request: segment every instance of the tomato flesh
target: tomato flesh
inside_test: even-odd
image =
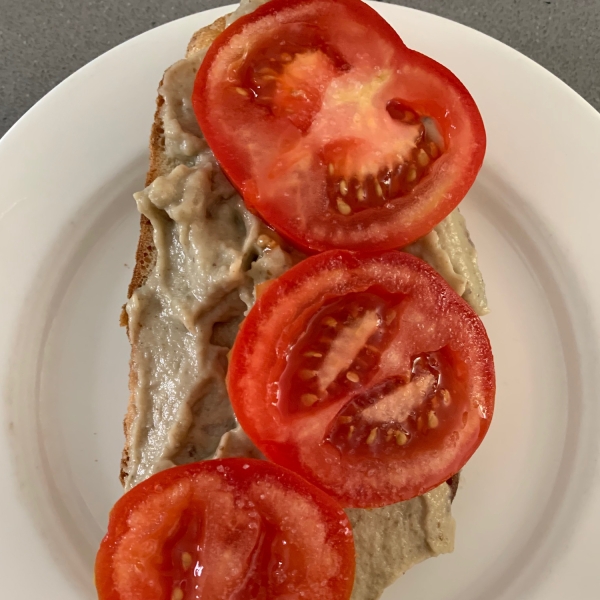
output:
[[[198,73],[192,101],[200,126],[226,174],[242,194],[246,203],[284,236],[307,252],[336,248],[381,250],[404,246],[428,232],[454,208],[470,188],[481,165],[485,149],[485,132],[480,114],[470,94],[452,73],[431,59],[407,48],[394,30],[371,8],[358,0],[273,0],[234,23],[212,44]]]
[[[289,349],[286,366],[279,381],[278,405],[283,413],[292,412],[298,408],[305,412],[317,401],[321,404],[336,400],[367,384],[379,361],[380,353],[379,348],[388,341],[395,318],[394,312],[380,296],[372,293],[352,294],[324,306],[307,322],[305,334]]]
[[[256,105],[264,107],[275,116],[289,119],[299,130],[306,131],[321,108],[322,91],[339,72],[350,68],[345,61],[328,46],[315,28],[301,24],[280,27],[273,36],[253,48],[240,71],[241,88],[236,90],[237,94],[247,91]],[[296,93],[301,89],[302,93]]]
[[[488,429],[493,412],[495,389],[493,358],[484,326],[469,306],[426,263],[410,255],[395,251],[381,254],[331,251],[306,259],[274,282],[263,294],[245,320],[232,351],[228,375],[228,390],[239,422],[257,446],[271,460],[298,472],[347,506],[374,507],[409,499],[433,488],[457,473],[478,447]]]
[[[325,494],[291,472],[266,462],[248,459],[224,459],[191,464],[161,472],[135,487],[118,501],[111,513],[108,533],[101,545],[96,562],[96,583],[100,600],[211,600],[216,599],[235,600],[307,597],[328,600],[349,597],[353,585],[354,551],[350,524],[341,507]]]

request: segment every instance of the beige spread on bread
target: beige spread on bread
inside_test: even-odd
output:
[[[376,600],[380,594],[410,567],[428,558],[442,554],[452,552],[454,544],[455,522],[451,514],[451,490],[446,483],[426,494],[405,502],[375,509],[345,509],[352,524],[357,557],[355,583],[351,600]]]
[[[471,240],[464,218],[457,208],[434,228],[431,232],[403,249],[426,261],[447,281],[452,288],[468,302],[478,315],[483,316],[489,312],[482,275],[478,265],[476,250]]]
[[[129,337],[131,343],[130,404],[125,424],[127,440],[121,469],[126,490],[155,473],[171,466],[219,456],[262,456],[237,424],[226,390],[227,355],[234,341],[239,324],[255,300],[255,286],[281,275],[301,257],[287,250],[259,218],[249,212],[220,169],[199,130],[191,105],[192,82],[208,45],[225,25],[223,20],[195,35],[188,49],[188,57],[172,66],[165,74],[159,90],[158,107],[151,142],[151,165],[148,186],[134,197],[143,217],[135,271],[126,308]],[[415,563],[453,550],[454,534],[450,486],[444,484],[421,497],[376,510],[348,509],[353,526],[357,553],[357,573],[352,600],[375,600],[388,585]],[[406,249],[426,260],[481,314],[487,311],[483,282],[463,219],[457,210],[429,234]],[[262,2],[244,2],[228,22],[248,12]]]
[[[157,260],[144,285],[136,290],[127,304],[130,340],[132,344],[132,364],[138,376],[134,391],[137,416],[130,433],[127,489],[154,473],[175,464],[211,458],[224,433],[236,426],[225,385],[227,355],[244,314],[254,302],[254,285],[283,273],[292,263],[291,257],[278,246],[261,248],[266,239],[261,222],[246,210],[241,199],[224,177],[208,150],[203,150],[194,167],[180,165],[167,175],[159,177],[145,190],[135,195],[139,210],[152,222]]]

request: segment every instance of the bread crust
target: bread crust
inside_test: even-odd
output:
[[[135,258],[135,265],[128,289],[127,298],[131,298],[134,292],[145,283],[156,262],[157,255],[153,237],[153,228],[150,221],[142,214],[140,221],[140,233]],[[145,186],[149,185],[159,176],[168,174],[175,165],[166,157],[164,131],[161,114],[161,110],[164,103],[163,95],[157,94],[156,107],[150,135],[149,148],[150,152],[149,167],[146,177]],[[121,460],[120,480],[123,486],[127,477],[129,464],[132,427],[136,416],[135,395],[137,384],[137,372],[133,359],[135,351],[135,346],[130,336],[131,350],[129,381],[129,401],[124,422],[125,443]],[[209,47],[219,34],[226,28],[226,17],[221,17],[213,23],[195,32],[192,37],[187,47],[186,58]],[[120,318],[120,324],[125,327],[129,325],[126,311],[124,306]],[[161,79],[159,87],[163,84]]]

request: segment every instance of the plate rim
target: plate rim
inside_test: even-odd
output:
[[[78,78],[82,77],[89,72],[101,61],[106,59],[107,55],[115,55],[122,52],[124,46],[138,42],[141,37],[146,36],[150,33],[160,36],[160,31],[164,28],[171,27],[176,23],[189,22],[200,17],[208,19],[208,17],[216,17],[226,13],[236,5],[228,5],[207,10],[172,21],[128,40],[97,57],[70,75],[39,100],[14,123],[0,140],[0,156],[11,143],[16,143],[12,139],[22,135],[19,129],[27,127],[28,120],[32,119],[36,111],[44,110],[45,103],[49,97],[60,94],[71,85],[78,84]],[[462,24],[416,9],[383,3],[371,3],[374,7],[387,6],[394,10],[407,11],[446,21],[452,25],[464,28],[500,45],[504,51],[508,50],[518,56],[520,60],[524,59],[537,70],[542,72],[553,80],[552,85],[559,85],[571,95],[572,99],[582,104],[583,110],[592,109],[590,115],[600,123],[600,115],[594,107],[558,77],[531,59],[503,43],[483,33]],[[3,199],[0,195],[0,227],[5,219],[10,219],[10,214],[15,205],[4,206]],[[4,395],[4,377],[0,381]],[[597,317],[599,313],[590,308],[592,313]],[[0,358],[4,363],[5,359],[0,353]]]

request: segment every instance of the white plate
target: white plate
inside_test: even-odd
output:
[[[398,6],[374,5],[397,29],[408,45],[443,62],[463,80],[480,106],[488,131],[488,150],[483,169],[464,206],[487,283],[492,312],[485,320],[495,351],[498,377],[497,411],[488,438],[466,469],[455,504],[458,527],[455,553],[418,565],[384,594],[386,599],[598,599],[598,541],[600,537],[600,499],[598,378],[600,297],[599,260],[600,115],[558,79],[519,53],[471,29],[434,16]],[[111,506],[121,492],[117,479],[122,441],[121,421],[127,400],[128,342],[117,321],[132,269],[139,220],[130,194],[143,185],[156,87],[164,68],[182,56],[191,33],[229,10],[221,7],[165,25],[121,45],[75,73],[42,100],[7,133],[0,144],[0,387],[2,391],[0,449],[0,568],[3,598],[93,599],[92,564]]]

